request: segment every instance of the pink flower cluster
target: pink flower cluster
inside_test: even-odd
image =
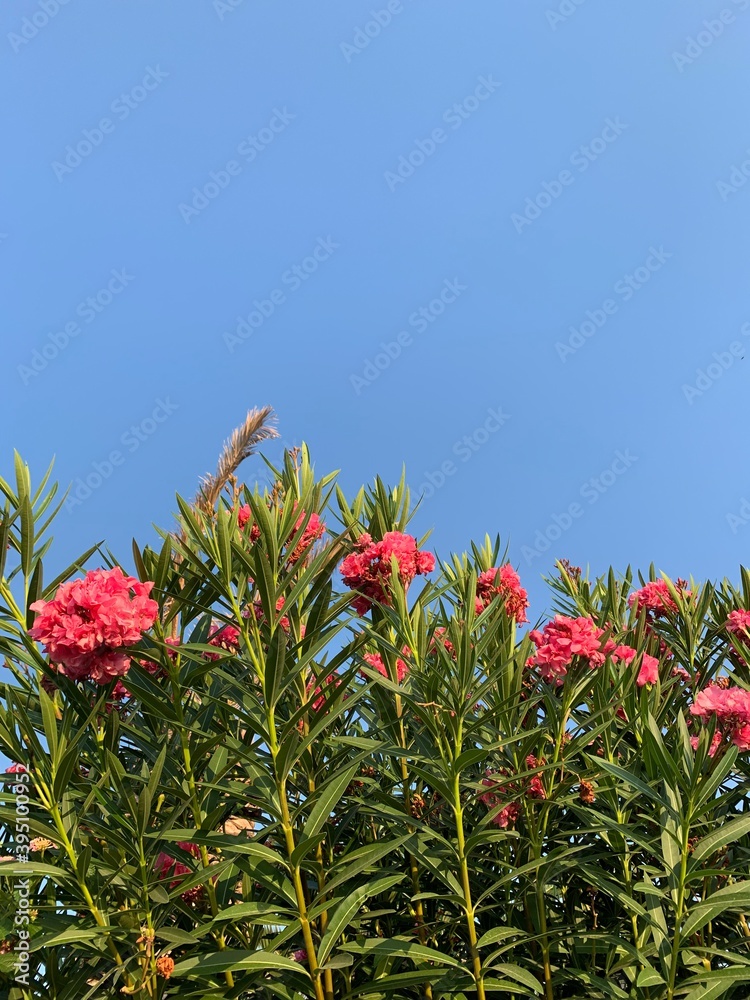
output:
[[[121,649],[139,641],[143,632],[153,626],[158,614],[158,603],[149,597],[154,583],[144,583],[124,574],[118,566],[110,570],[99,569],[88,572],[84,578],[61,584],[51,602],[38,601],[30,606],[38,614],[28,635],[41,642],[57,670],[75,680],[89,679],[103,685],[128,671],[131,659]]]
[[[588,661],[589,666],[593,669],[601,666],[609,655],[613,663],[631,664],[638,655],[638,651],[629,645],[616,643],[611,639],[602,640],[605,631],[597,626],[592,619],[586,617],[570,618],[558,614],[554,620],[546,625],[542,631],[533,630],[528,635],[537,648],[536,654],[528,660],[528,665],[537,667],[543,680],[561,685],[575,656]],[[641,657],[639,671],[636,682],[639,687],[657,682],[659,678],[659,659],[644,652]]]
[[[431,553],[418,550],[416,540],[413,536],[396,531],[385,533],[382,541],[374,542],[369,534],[363,533],[355,544],[356,550],[345,558],[340,567],[344,585],[359,593],[351,602],[356,612],[362,616],[372,607],[373,603],[390,604],[389,588],[392,571],[392,558],[396,560],[400,582],[406,589],[415,576],[432,572],[435,565],[435,558]]]
[[[317,513],[313,513],[308,517],[306,512],[302,511],[296,521],[293,532],[292,537],[296,536],[303,524],[307,523],[297,544],[288,556],[289,563],[295,564],[326,531],[326,526]]]
[[[547,623],[542,631],[535,629],[528,636],[537,648],[536,655],[529,658],[528,665],[537,667],[543,681],[562,684],[575,656],[587,661],[592,669],[600,667],[609,655],[613,663],[631,664],[638,655],[638,650],[631,646],[615,643],[613,639],[602,640],[604,629],[599,628],[591,618],[568,618],[564,615],[556,615],[553,621]],[[643,652],[636,682],[639,688],[647,684],[655,684],[659,679],[659,659]]]
[[[513,793],[512,785],[502,784],[505,776],[489,774],[481,781],[489,790],[479,795],[479,799],[491,812],[507,800],[508,795]],[[521,804],[517,801],[512,801],[503,806],[491,821],[503,830],[513,825],[521,815]]]
[[[475,605],[476,613],[480,614],[491,602],[497,595],[505,600],[504,610],[507,616],[515,618],[517,623],[522,624],[527,622],[526,611],[529,605],[527,592],[521,585],[520,579],[517,573],[509,563],[498,568],[494,567],[481,573],[477,580]]]
[[[212,623],[207,640],[207,644],[215,647],[229,653],[236,654],[239,652],[239,648],[240,630],[235,626],[230,624],[220,625],[217,623]],[[216,661],[222,659],[221,654],[206,653],[202,654],[206,660]]]
[[[301,510],[291,534],[285,544],[289,543],[296,535],[307,521],[301,536],[294,548],[287,556],[290,563],[295,564],[326,531],[326,526],[318,514],[314,512],[308,516],[307,512]],[[237,514],[239,528],[244,529],[252,517],[251,506],[246,504],[238,509]],[[251,543],[255,543],[260,537],[260,530],[257,524],[253,523],[250,530],[249,539]],[[296,511],[298,503],[294,502],[294,510]]]
[[[384,677],[389,679],[388,671],[381,655],[377,653],[364,654],[363,659],[374,669]],[[405,660],[398,658],[396,662],[397,680],[400,685],[409,673],[409,665]],[[408,647],[404,646],[401,653],[408,656],[410,651]]]
[[[732,611],[729,615],[725,626],[728,631],[734,634],[750,640],[750,611],[740,609]]]
[[[737,687],[726,687],[712,683],[698,693],[690,710],[692,715],[706,720],[712,717],[716,718],[717,728],[724,738],[728,738],[741,750],[750,750],[750,691]]]
[[[642,588],[631,593],[628,598],[629,607],[635,607],[636,612],[640,612],[645,609],[650,616],[661,616],[677,611],[678,607],[665,580],[649,581]],[[675,583],[675,589],[685,596],[689,596],[690,591],[686,590],[686,581],[678,579]]]
[[[319,712],[324,706],[327,699],[341,686],[342,678],[335,672],[328,675],[320,684],[313,680],[308,683],[306,689],[308,696],[312,695],[312,707],[315,712]],[[329,692],[325,689],[333,687],[333,692]]]
[[[597,667],[604,663],[606,654],[603,649],[601,640],[604,630],[598,627],[591,618],[579,617],[574,619],[558,614],[553,620],[545,625],[542,631],[532,630],[528,635],[537,648],[536,653],[529,661],[530,665],[537,666],[543,681],[561,684],[575,656],[587,660],[592,668]]]

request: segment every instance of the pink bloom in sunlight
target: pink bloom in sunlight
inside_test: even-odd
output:
[[[139,641],[143,632],[153,626],[158,614],[158,603],[149,597],[154,584],[150,582],[144,583],[124,574],[118,566],[110,570],[97,569],[87,573],[85,577],[62,584],[51,601],[36,601],[30,608],[38,614],[28,635],[42,643],[57,671],[77,680],[89,679],[103,685],[128,672],[131,658],[121,649]]]
[[[659,679],[659,660],[645,652],[642,657],[641,666],[638,674],[636,684],[640,687],[657,683]]]
[[[504,609],[507,616],[515,618],[517,623],[522,624],[527,622],[526,611],[529,605],[527,592],[521,585],[519,576],[510,564],[505,564],[499,568],[492,568],[481,573],[477,578],[475,607],[477,615],[481,613],[497,595],[504,599]]]
[[[717,730],[713,735],[708,752],[709,757],[713,757],[719,747],[723,742],[721,733]],[[699,736],[694,736],[689,739],[693,750],[697,750],[699,743]]]
[[[628,604],[638,612],[645,610],[650,614],[656,616],[678,611],[678,607],[671,594],[667,582],[663,579],[646,583],[642,588],[631,593],[628,598]],[[685,581],[677,580],[674,588],[681,592],[687,597],[691,592],[684,589]]]
[[[609,655],[614,663],[621,663],[630,664],[637,655],[637,650],[627,645],[617,645],[610,651]]]
[[[364,654],[363,658],[368,665],[374,669],[384,677],[389,678],[388,671],[381,655],[377,653]],[[404,660],[400,658],[396,662],[397,680],[399,684],[403,682],[404,678],[409,674],[409,664]],[[407,646],[403,646],[402,653],[408,656],[410,651]]]
[[[744,637],[750,640],[750,611],[739,609],[731,612],[728,617],[725,627],[730,632]]]
[[[377,602],[388,606],[391,600],[390,589],[392,562],[395,557],[401,584],[406,588],[415,576],[433,572],[436,560],[431,553],[418,550],[416,540],[413,536],[396,531],[386,533],[381,541],[374,542],[369,534],[363,533],[355,544],[355,550],[342,561],[340,568],[344,585],[359,594],[352,600],[352,605],[358,614],[363,615]]]
[[[705,720],[715,717],[719,731],[730,738],[740,750],[750,749],[750,692],[738,687],[722,686],[717,683],[711,683],[696,695],[694,703],[690,709],[692,715]]]
[[[532,630],[528,635],[537,648],[536,654],[530,658],[530,664],[537,668],[544,681],[562,684],[565,676],[575,657],[586,659],[592,668],[601,666],[605,659],[601,639],[605,631],[597,626],[592,619],[585,617],[571,618],[561,615],[556,615],[553,621],[546,624],[542,631]]]

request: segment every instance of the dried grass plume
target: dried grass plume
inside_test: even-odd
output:
[[[271,406],[250,409],[242,425],[235,429],[224,445],[220,456],[215,474],[204,476],[194,506],[206,514],[213,510],[224,488],[231,479],[239,465],[247,458],[254,453],[263,441],[280,437],[275,425],[276,419]]]

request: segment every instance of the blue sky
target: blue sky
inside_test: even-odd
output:
[[[613,4],[586,0],[342,2],[286,5],[265,0],[128,0],[10,0],[3,4],[0,40],[5,150],[0,236],[4,341],[2,473],[9,475],[16,446],[39,476],[54,455],[60,482],[100,481],[84,500],[61,514],[52,562],[58,566],[100,538],[127,561],[132,536],[148,542],[153,521],[168,526],[176,490],[192,496],[199,476],[213,467],[222,441],[253,404],[275,407],[284,443],[309,442],[319,473],[341,468],[341,483],[350,493],[377,474],[394,482],[405,463],[410,483],[426,495],[416,522],[442,556],[499,532],[540,614],[548,603],[539,577],[561,556],[594,570],[654,564],[675,576],[736,577],[750,542],[748,450],[750,142],[748,117],[750,0]],[[259,460],[250,461],[244,477],[263,474]]]

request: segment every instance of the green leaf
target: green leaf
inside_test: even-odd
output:
[[[750,907],[750,881],[732,884],[714,893],[705,900],[691,907],[689,914],[682,928],[681,935],[685,939],[726,910],[743,910]]]
[[[308,839],[314,837],[320,830],[329,817],[335,805],[343,795],[345,790],[359,769],[359,765],[354,765],[334,775],[315,795],[315,803],[304,826],[304,837]]]
[[[723,823],[696,844],[690,858],[695,861],[700,861],[714,853],[718,848],[733,842],[750,832],[750,813]]]
[[[325,962],[342,933],[347,929],[354,914],[358,912],[365,900],[384,891],[403,880],[406,873],[375,880],[355,890],[340,903],[330,916],[326,932],[322,939],[318,949],[318,962]]]
[[[280,969],[310,978],[305,968],[299,963],[286,957],[262,950],[253,951],[229,950],[196,955],[177,964],[172,972],[173,976],[191,978],[216,975],[228,971]]]

